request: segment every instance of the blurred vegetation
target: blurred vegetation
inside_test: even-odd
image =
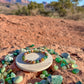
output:
[[[33,16],[37,15],[48,16],[54,18],[62,18],[60,17],[67,19],[71,19],[75,20],[84,19],[84,7],[80,6],[78,6],[78,4],[79,0],[59,0],[56,2],[54,1],[49,4],[48,3],[45,7],[44,5],[40,3],[32,2],[26,6],[21,6],[18,4],[16,4],[18,9],[14,10],[13,9],[11,14],[18,15],[35,15]],[[8,4],[7,7],[9,7]]]

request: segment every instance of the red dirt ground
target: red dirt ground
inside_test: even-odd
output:
[[[36,46],[36,47],[44,45],[48,47],[49,48],[56,49],[54,50],[60,54],[64,52],[66,52],[70,53],[72,58],[75,59],[79,67],[78,68],[80,69],[80,73],[76,75],[73,74],[69,71],[71,70],[63,70],[59,69],[58,71],[52,73],[55,74],[59,74],[63,76],[64,80],[63,79],[63,84],[74,84],[74,82],[81,81],[84,83],[84,51],[80,48],[84,48],[84,22],[82,21],[65,20],[63,19],[53,19],[48,17],[36,16],[24,16],[2,15],[1,13],[0,18],[0,58],[5,56],[6,55],[10,52],[14,50],[26,47],[31,44],[35,44]],[[19,69],[15,67],[16,68],[15,72],[17,71],[16,75],[20,75],[20,74],[24,76],[24,79],[22,83],[20,84],[27,84],[29,82],[33,82],[37,80],[38,81],[40,80],[38,76],[37,78],[38,73],[30,73],[19,71]],[[15,62],[10,67],[14,69]],[[53,57],[54,59],[54,56]]]

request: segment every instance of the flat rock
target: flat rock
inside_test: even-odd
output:
[[[52,57],[47,51],[48,57],[48,58],[42,62],[36,64],[32,64],[24,63],[26,62],[22,61],[22,57],[24,53],[19,54],[16,58],[16,63],[17,67],[24,71],[32,72],[36,72],[44,70],[50,67],[53,61]],[[30,60],[34,60],[39,59],[43,57],[43,54],[39,53],[30,53],[29,55],[28,53],[27,59]]]

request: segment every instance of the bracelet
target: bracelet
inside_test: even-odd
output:
[[[26,52],[25,52],[22,57],[22,60],[27,63],[32,64],[36,64],[41,62],[47,59],[48,58],[48,54],[44,51],[40,50],[31,50]],[[28,53],[29,54],[34,52],[37,53],[41,53],[45,55],[45,56],[38,60],[29,60],[25,59],[25,57]]]

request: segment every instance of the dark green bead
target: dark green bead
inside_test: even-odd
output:
[[[36,63],[39,63],[39,60],[36,60]]]
[[[33,44],[28,47],[34,47],[36,45]]]
[[[63,64],[68,65],[67,61],[64,59],[63,58],[62,63],[65,63]]]
[[[72,73],[76,74],[79,73],[79,69],[74,69],[73,68]]]
[[[4,80],[7,82],[8,80],[12,80],[10,79],[12,78],[8,77]]]
[[[58,63],[60,63],[61,62],[61,58],[57,58],[54,60]]]
[[[10,76],[10,74],[6,74],[8,75],[5,77],[9,78]]]
[[[0,74],[1,72],[1,67],[0,69]]]
[[[16,50],[13,52],[19,54],[20,52],[20,50]]]
[[[61,67],[65,66],[65,63],[61,63]]]
[[[48,75],[48,73],[45,69],[43,72],[42,70],[42,74],[47,75]]]
[[[13,53],[14,57],[15,56],[19,55],[17,53]]]
[[[3,63],[1,64],[5,64],[5,60],[0,61]]]

